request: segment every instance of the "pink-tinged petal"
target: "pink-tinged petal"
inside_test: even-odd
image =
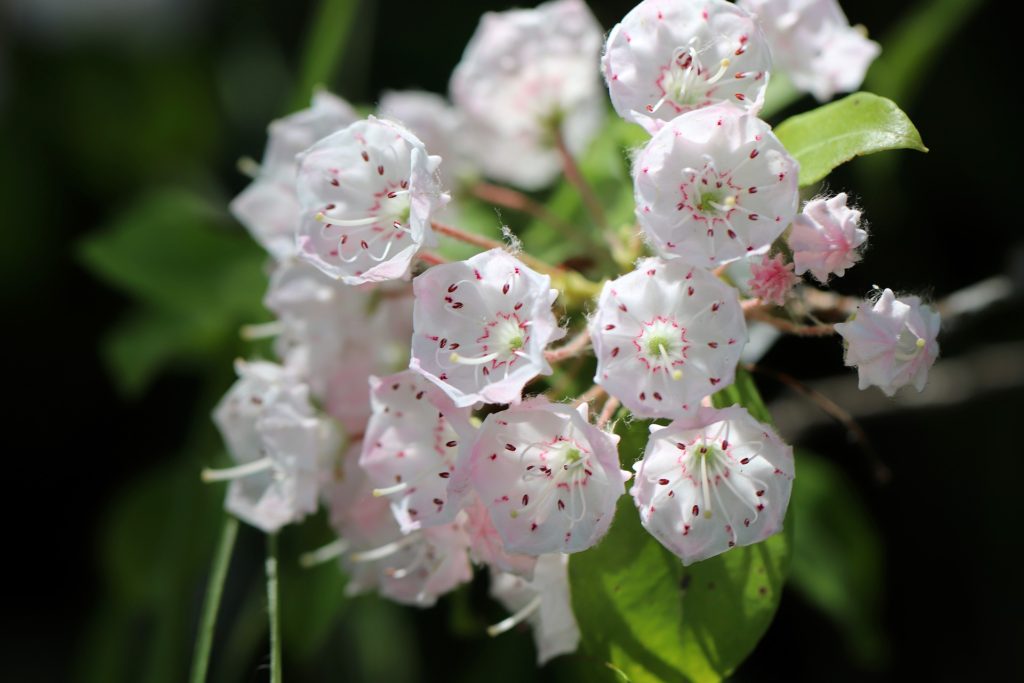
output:
[[[412,260],[420,248],[432,245],[431,216],[444,206],[450,198],[441,189],[435,174],[441,159],[429,155],[421,141],[404,127],[392,122],[369,117],[319,141],[300,155],[297,187],[302,213],[298,240],[299,256],[332,277],[350,285],[398,279],[406,276]]]
[[[591,425],[579,412],[564,404],[553,404],[540,397],[488,416],[479,430],[467,463],[467,474],[473,489],[487,508],[507,552],[538,556],[549,552],[579,552],[594,545],[608,530],[618,498],[624,493],[624,473],[619,469],[617,451],[618,438]]]
[[[469,426],[469,409],[456,407],[439,388],[414,372],[407,370],[390,376],[370,379],[372,415],[368,423],[359,464],[366,472],[378,495],[386,496],[403,533],[452,522],[461,507],[459,498],[449,496],[448,483],[456,468],[459,436],[452,423],[463,423],[462,430]]]
[[[358,115],[347,102],[325,91],[314,94],[310,108],[295,113],[271,123],[268,130],[268,142],[258,173],[251,184],[231,203],[230,210],[260,244],[278,261],[296,254],[296,238],[301,210],[298,201],[295,179],[297,166],[296,156],[318,140],[347,126],[358,119]]]
[[[771,56],[766,39],[752,17],[744,10],[724,0],[709,0],[702,2],[683,2],[668,0],[643,0],[609,33],[602,61],[602,68],[613,105],[620,116],[643,126],[654,135],[665,123],[684,113],[722,102],[728,102],[755,113],[761,109],[771,67]]]
[[[746,327],[737,292],[707,271],[677,259],[667,260],[652,258],[640,262],[636,270],[605,284],[599,299],[597,311],[590,323],[591,338],[598,364],[594,380],[636,414],[646,417],[676,417],[699,405],[701,399],[734,382],[735,367],[747,338]]]
[[[795,218],[788,242],[793,254],[797,274],[802,274],[809,271],[817,280],[823,283],[832,275],[841,276],[861,259],[860,252],[867,238],[867,232],[860,227],[861,212],[847,206],[847,197],[844,192],[827,199],[821,198],[807,202],[801,214]]]
[[[766,251],[796,216],[798,197],[797,181],[799,166],[763,121],[733,105],[722,103],[682,114],[660,128],[635,159],[632,170],[637,219],[649,243],[665,258],[679,258],[705,268]]]
[[[562,165],[554,140],[554,126],[558,126],[571,153],[581,154],[602,126],[605,108],[597,66],[603,31],[583,0],[555,0],[533,8],[485,13],[452,76],[450,87],[452,100],[467,124],[461,132],[472,142],[467,148],[487,176],[529,190],[544,188],[558,177]]]
[[[518,403],[526,383],[539,374],[549,374],[551,370],[544,357],[545,346],[564,335],[553,314],[551,306],[557,291],[550,289],[550,277],[537,273],[503,250],[493,249],[464,261],[434,266],[414,279],[413,286],[415,297],[411,368],[441,387],[458,406],[466,407],[478,402],[495,403]]]
[[[934,364],[939,352],[937,338],[940,322],[938,313],[915,297],[898,298],[887,288],[875,301],[869,300],[859,304],[855,313],[848,322],[836,324],[836,332],[842,336],[846,347],[845,365],[858,367],[859,388],[864,389],[870,386],[877,386],[890,397],[902,386],[913,384],[919,392],[925,387],[929,368]]]
[[[810,93],[821,102],[829,100],[838,92],[852,92],[859,88],[870,65],[880,52],[879,44],[866,38],[862,28],[851,27],[837,0],[739,0],[738,5],[755,15],[769,42],[778,67],[786,73],[797,88]]]
[[[568,556],[563,554],[549,554],[538,557],[532,581],[510,573],[492,572],[491,595],[509,610],[513,616],[489,630],[494,635],[505,631],[525,621],[531,625],[537,652],[538,665],[542,665],[554,657],[575,652],[580,641],[580,632],[572,610],[568,572]]]
[[[632,491],[644,527],[687,565],[723,553],[734,547],[756,543],[781,530],[791,491],[794,472],[792,449],[780,440],[771,427],[757,421],[742,407],[735,406],[723,409],[702,408],[662,429],[652,431],[642,460],[633,467],[638,471]]]

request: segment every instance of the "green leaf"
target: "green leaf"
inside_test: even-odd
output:
[[[880,619],[883,580],[882,549],[878,532],[865,505],[840,469],[816,454],[800,451],[797,455],[797,477],[794,482],[792,506],[795,531],[791,584],[795,589],[837,623],[844,635],[851,654],[864,666],[878,666],[884,658],[886,642]]]
[[[778,125],[774,131],[786,148],[801,163],[799,185],[805,187],[821,180],[836,167],[856,157],[894,149],[910,149],[927,152],[918,132],[904,112],[893,101],[868,93],[861,92],[792,117]]]
[[[294,104],[295,110],[308,106],[311,94],[315,87],[329,84],[341,63],[354,20],[362,4],[357,0],[323,0],[310,24],[305,43],[306,47],[302,60],[300,77]]]
[[[632,499],[623,497],[609,535],[596,548],[572,557],[570,565],[574,609],[582,631],[584,650],[606,666],[594,669],[587,678],[603,677],[607,680],[640,683],[692,681],[698,683],[719,681],[730,674],[750,653],[769,626],[777,608],[788,570],[791,545],[791,528],[756,545],[738,548],[686,568],[641,527]],[[619,452],[628,457],[639,457],[647,437],[648,422],[632,422],[622,442]],[[749,376],[741,376],[738,390],[720,400],[728,403],[734,398],[744,403],[755,415],[763,415],[763,405]]]
[[[121,390],[130,395],[140,393],[165,365],[174,360],[221,362],[223,354],[215,351],[228,351],[238,344],[238,326],[268,318],[260,302],[266,286],[265,256],[240,229],[229,224],[227,216],[196,195],[177,190],[161,190],[140,199],[108,227],[86,238],[80,245],[80,257],[97,275],[137,299],[143,306],[120,322],[105,339],[103,355]]]

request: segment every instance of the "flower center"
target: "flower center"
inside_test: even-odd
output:
[[[688,348],[685,330],[672,320],[659,317],[648,323],[644,323],[641,333],[634,341],[638,353],[638,357],[648,368],[652,372],[663,371],[674,379],[681,379],[683,374],[680,366],[685,365],[685,354]]]
[[[926,344],[925,340],[919,337],[911,331],[909,327],[905,325],[898,338],[894,356],[897,361],[908,362],[912,360],[919,354]]]
[[[716,67],[704,66],[699,57],[699,51],[691,40],[690,46],[677,48],[669,64],[663,68],[657,83],[664,96],[656,103],[647,107],[648,113],[654,113],[667,102],[680,113],[685,108],[699,104],[710,95],[714,87],[725,75],[730,63],[730,59],[722,59]]]

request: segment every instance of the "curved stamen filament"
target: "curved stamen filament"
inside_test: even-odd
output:
[[[203,469],[200,476],[202,481],[207,483],[234,480],[269,470],[274,467],[274,461],[269,457],[265,457],[260,459],[233,467],[218,469],[207,468]]]
[[[543,601],[541,595],[537,595],[521,609],[509,617],[487,628],[488,636],[495,637],[510,630],[530,617],[539,609]]]
[[[371,562],[388,557],[413,544],[420,540],[420,534],[414,533],[403,537],[398,540],[373,549],[351,554],[348,558],[353,562],[360,563]]]
[[[299,564],[304,568],[310,568],[327,562],[340,557],[349,549],[351,543],[341,538],[339,538],[334,541],[320,548],[302,554],[299,558]]]
[[[389,487],[377,488],[373,489],[372,494],[375,497],[381,497],[404,491],[409,488],[409,482],[401,482]]]

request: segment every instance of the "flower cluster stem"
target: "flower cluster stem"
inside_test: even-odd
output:
[[[604,210],[593,189],[584,177],[566,143],[562,132],[559,127],[555,133],[555,144],[562,162],[563,170],[567,180],[575,187],[582,197],[583,202],[595,223],[602,230],[607,229],[607,220]]]
[[[270,642],[270,683],[281,683],[282,677],[281,645],[278,594],[278,538],[276,534],[267,534],[267,554],[265,563],[267,583],[267,600]]]
[[[190,679],[191,683],[202,683],[206,681],[215,628],[224,586],[231,559],[239,525],[238,519],[230,515],[225,515],[224,523],[214,557],[202,609],[201,620],[195,644]]]

